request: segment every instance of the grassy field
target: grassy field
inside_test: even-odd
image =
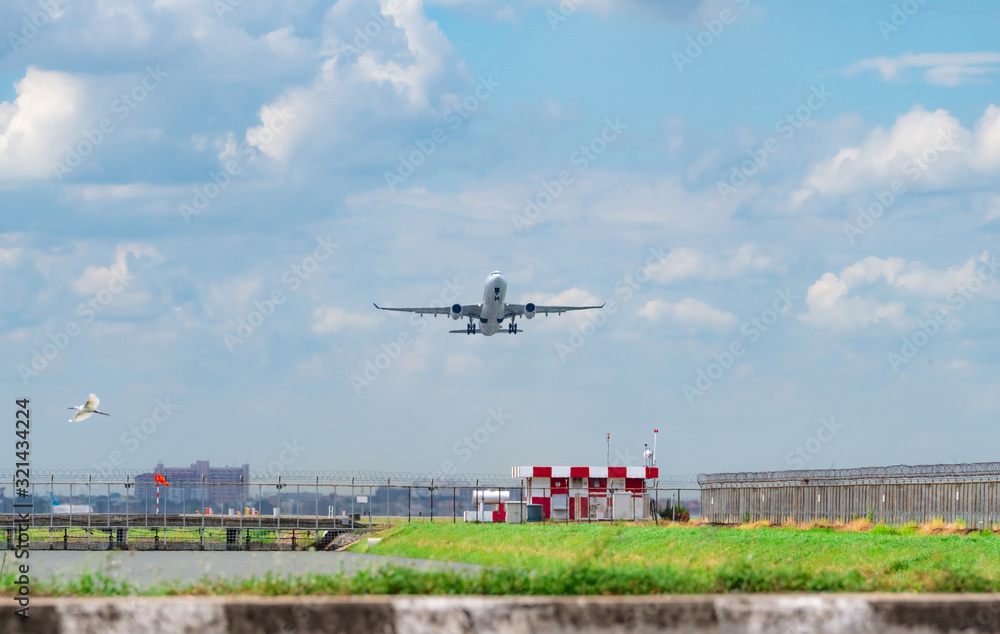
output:
[[[918,534],[918,527],[899,529],[884,527],[858,532],[822,528],[642,526],[620,524],[532,525],[421,523],[397,526],[378,535],[384,540],[367,551],[373,554],[462,562],[487,566],[480,572],[423,572],[393,567],[354,575],[308,575],[300,577],[210,581],[182,587],[165,586],[139,592],[126,583],[88,574],[47,587],[33,587],[32,593],[65,596],[228,594],[283,595],[413,594],[562,595],[830,591],[1000,592],[1000,537],[990,532],[944,535]],[[0,579],[0,594],[11,595],[15,590],[12,575]],[[353,549],[364,551],[365,539]]]
[[[374,554],[461,562],[495,567],[539,571],[590,570],[639,575],[648,574],[676,577],[675,591],[724,591],[729,590],[768,591],[818,589],[865,591],[995,591],[1000,590],[1000,537],[988,532],[959,535],[922,535],[916,527],[898,529],[881,526],[866,532],[841,531],[830,528],[799,529],[764,527],[748,528],[612,525],[605,524],[549,525],[462,524],[403,526],[382,533],[383,541],[367,552]],[[351,550],[364,551],[365,539]]]

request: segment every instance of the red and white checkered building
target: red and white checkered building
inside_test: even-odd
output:
[[[512,468],[512,477],[525,479],[526,496],[529,503],[542,505],[544,519],[592,520],[607,519],[653,519],[647,481],[658,478],[658,467],[546,467],[521,466]]]

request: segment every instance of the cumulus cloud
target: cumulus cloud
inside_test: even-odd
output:
[[[734,315],[716,308],[702,301],[692,298],[685,298],[675,303],[660,299],[651,300],[638,310],[638,314],[652,321],[657,322],[664,320],[683,326],[691,331],[710,330],[725,331],[736,325],[738,318]]]
[[[896,80],[907,68],[925,68],[923,75],[926,82],[932,85],[951,86],[981,81],[987,76],[1000,70],[1000,53],[992,52],[964,52],[960,53],[925,53],[919,54],[907,53],[893,58],[881,56],[861,60],[844,70],[850,75],[873,69],[880,73],[883,80]]]
[[[967,184],[971,178],[995,175],[1000,169],[1000,107],[990,104],[972,131],[963,128],[956,118],[944,110],[928,111],[919,105],[900,117],[888,131],[877,126],[860,145],[842,148],[831,158],[812,165],[800,189],[792,194],[793,202],[800,203],[815,195],[841,196],[872,186],[888,187],[893,179],[898,179],[908,187],[918,183],[921,189],[934,190]]]
[[[312,144],[327,150],[348,145],[369,131],[364,148],[370,151],[373,137],[385,137],[395,124],[417,121],[433,122],[460,100],[455,91],[466,77],[446,36],[425,14],[421,0],[402,0],[378,2],[371,0],[344,0],[334,4],[326,13],[322,49],[325,58],[311,85],[287,91],[260,111],[261,124],[246,131],[246,141],[273,158],[285,160],[298,148]],[[275,112],[290,113],[294,119],[288,130],[263,143]]]
[[[162,262],[162,257],[155,248],[150,245],[142,243],[126,243],[117,245],[113,264],[106,267],[87,267],[81,276],[71,283],[72,290],[81,295],[92,295],[109,288],[113,290],[112,283],[119,282],[115,286],[122,285],[126,286],[133,277],[129,270],[128,259],[129,254],[135,259],[148,258],[157,262]]]
[[[320,335],[336,333],[346,329],[365,329],[374,326],[379,321],[375,315],[362,313],[352,313],[338,307],[317,307],[312,314],[311,332]]]
[[[86,114],[87,92],[83,81],[67,73],[47,71],[29,66],[24,78],[15,84],[17,96],[12,102],[0,102],[0,179],[44,178],[52,176],[53,162],[57,153],[79,132]]]
[[[709,280],[738,278],[750,273],[755,273],[775,269],[777,265],[774,257],[766,253],[755,244],[748,243],[739,247],[734,253],[726,255],[707,254],[697,250],[685,247],[674,248],[652,273],[652,279],[663,283],[667,283],[689,278]]]
[[[959,288],[963,288],[977,273],[995,262],[995,257],[987,251],[955,267],[935,269],[916,261],[907,261],[902,258],[881,258],[869,256],[847,267],[838,274],[827,272],[808,288],[806,300],[808,311],[798,318],[812,325],[836,329],[853,329],[872,324],[885,323],[898,330],[909,326],[906,299],[930,300],[943,307],[949,295]],[[852,291],[866,286],[871,292],[866,296],[851,295]],[[881,288],[874,287],[877,282]]]
[[[742,1],[738,4],[728,0],[674,0],[670,2],[658,0],[444,0],[426,0],[427,5],[461,9],[478,14],[492,14],[497,20],[514,21],[517,15],[541,6],[559,18],[551,18],[551,22],[556,25],[561,24],[558,19],[564,18],[569,19],[577,12],[595,12],[602,15],[623,14],[655,19],[670,23],[681,24],[694,23],[705,18],[717,17],[722,9],[732,10],[744,6]]]

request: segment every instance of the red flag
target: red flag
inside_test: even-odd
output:
[[[164,476],[160,474],[155,474],[154,477],[156,483],[160,484],[164,484],[164,485],[169,487],[170,485],[166,480]]]

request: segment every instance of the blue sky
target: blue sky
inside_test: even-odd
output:
[[[996,8],[991,3],[815,3],[697,0],[683,2],[495,0],[257,2],[66,0],[45,6],[21,0],[0,7],[6,47],[0,53],[0,241],[0,352],[7,361],[3,394],[34,399],[33,466],[43,468],[182,466],[199,459],[260,469],[503,472],[515,464],[603,465],[606,432],[612,433],[612,462],[634,464],[658,427],[661,469],[677,473],[994,460],[1000,397],[996,334],[1000,150]],[[610,303],[609,310],[522,321],[518,336],[474,337],[447,334],[458,322],[375,312],[372,302],[394,306],[478,302],[488,272],[505,272],[511,302]],[[110,417],[69,426],[67,409],[96,392]],[[289,462],[278,460],[285,442],[305,447]]]

